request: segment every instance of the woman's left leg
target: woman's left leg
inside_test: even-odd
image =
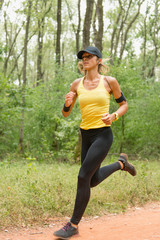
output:
[[[111,174],[116,171],[120,169],[121,169],[119,162],[117,162],[108,166],[104,169],[103,167],[102,170],[99,169],[100,165],[106,156],[111,146],[113,140],[112,131],[110,128],[104,128],[99,130],[99,129],[95,130],[95,133],[97,130],[97,134],[93,134],[93,138],[92,143],[88,150],[79,172],[78,179],[77,193],[74,210],[71,220],[71,223],[78,225],[78,224],[82,217],[88,203],[90,196],[90,187],[98,184]],[[82,132],[82,144],[83,142],[83,137],[84,137]]]

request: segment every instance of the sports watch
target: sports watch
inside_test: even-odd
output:
[[[112,121],[117,121],[119,118],[119,116],[117,112],[114,112],[115,116],[115,120]]]

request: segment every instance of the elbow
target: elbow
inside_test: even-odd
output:
[[[120,108],[121,106],[123,110],[123,114],[125,114],[128,110],[128,105],[127,101],[122,101],[124,102],[120,104]]]
[[[66,112],[65,113],[62,109],[62,114],[65,118],[68,117],[69,114]]]
[[[128,104],[129,103],[125,102],[126,113],[128,110]]]

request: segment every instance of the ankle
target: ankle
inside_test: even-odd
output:
[[[124,167],[124,165],[119,159],[118,161],[120,165],[122,171]]]
[[[74,228],[78,228],[78,225],[76,225],[71,222],[71,224]]]

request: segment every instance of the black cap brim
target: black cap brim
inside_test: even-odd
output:
[[[90,46],[85,49],[78,52],[77,57],[80,59],[82,59],[83,54],[86,52],[94,55],[98,57],[98,58],[102,58],[102,55],[98,48],[91,46]]]
[[[82,57],[85,52],[90,53],[89,51],[82,50],[78,52],[77,57],[80,59],[82,59]]]

